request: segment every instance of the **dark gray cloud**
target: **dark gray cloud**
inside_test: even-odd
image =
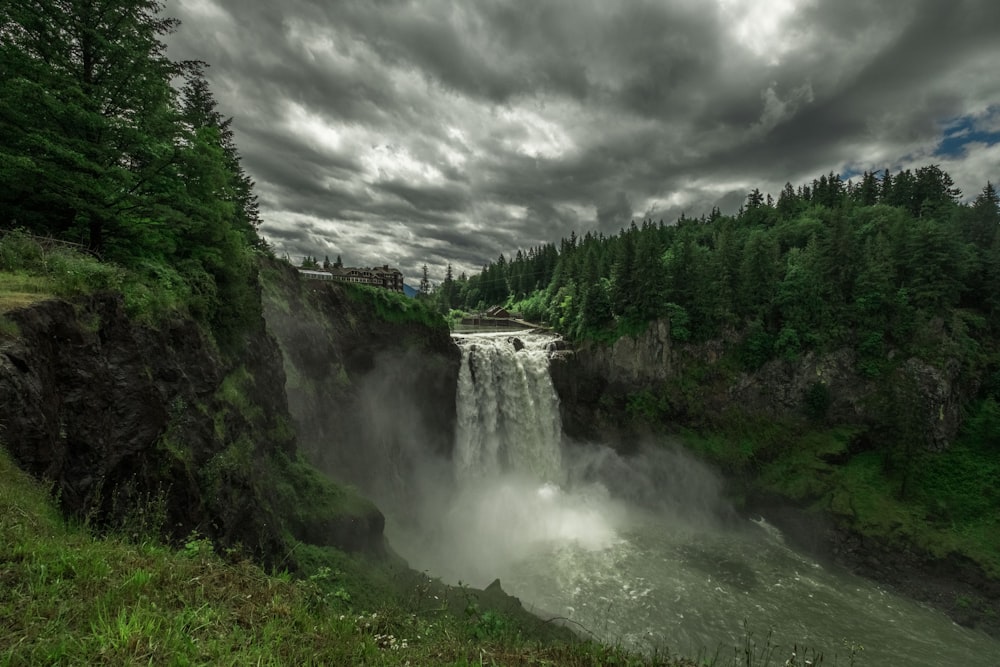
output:
[[[290,257],[340,255],[347,264],[397,264],[412,283],[426,262],[437,281],[451,262],[457,272],[474,272],[495,256],[592,230],[613,233],[633,219],[701,215],[716,205],[731,212],[754,187],[776,194],[786,181],[798,183],[823,173],[940,163],[970,195],[998,176],[1000,145],[981,132],[962,146],[952,137],[947,155],[935,154],[949,126],[996,127],[1000,102],[1000,4],[990,0],[843,0],[639,0],[623,3],[587,0],[449,2],[444,0],[285,0],[167,0],[165,13],[183,20],[168,46],[173,58],[204,60],[222,112],[232,117],[245,168],[258,183],[266,236]]]

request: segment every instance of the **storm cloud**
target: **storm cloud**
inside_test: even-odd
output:
[[[424,263],[439,281],[447,263],[470,274],[501,254],[589,231],[616,232],[631,220],[699,216],[717,205],[730,213],[754,187],[776,195],[787,180],[797,184],[831,171],[849,176],[867,170],[940,164],[970,197],[1000,176],[1000,4],[990,0],[903,0],[823,2],[816,0],[677,0],[614,2],[575,0],[448,2],[441,0],[284,0],[167,0],[164,13],[183,22],[168,41],[171,58],[203,60],[222,113],[231,117],[245,168],[258,185],[265,237],[289,257],[341,255],[346,265],[396,264],[414,284]]]

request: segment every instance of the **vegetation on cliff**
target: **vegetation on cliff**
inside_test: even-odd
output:
[[[433,296],[448,308],[503,304],[536,321],[547,321],[572,339],[609,339],[644,328],[646,323],[668,316],[674,340],[696,342],[719,338],[732,329],[746,334],[742,360],[756,366],[773,357],[850,346],[860,350],[867,374],[883,372],[885,351],[909,347],[930,353],[939,340],[928,331],[941,329],[956,350],[984,354],[975,341],[1000,329],[1000,197],[989,182],[970,204],[962,204],[950,176],[933,165],[910,171],[864,174],[857,184],[830,173],[796,189],[789,183],[776,201],[755,189],[737,215],[722,215],[718,210],[698,218],[682,217],[673,224],[647,220],[610,237],[589,233],[537,248],[521,249],[486,265],[481,274],[456,280],[445,290],[443,284]]]

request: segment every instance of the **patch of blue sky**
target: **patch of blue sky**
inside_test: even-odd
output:
[[[951,119],[943,123],[943,136],[934,152],[935,156],[945,158],[960,157],[964,155],[969,144],[977,143],[987,145],[992,145],[1000,142],[1000,105],[993,105],[981,114],[967,115]]]

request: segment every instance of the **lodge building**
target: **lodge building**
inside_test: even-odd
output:
[[[327,280],[375,286],[397,292],[403,292],[403,275],[398,269],[384,265],[380,267],[340,267],[332,266],[328,269],[299,269],[300,275],[306,279],[315,280]]]

